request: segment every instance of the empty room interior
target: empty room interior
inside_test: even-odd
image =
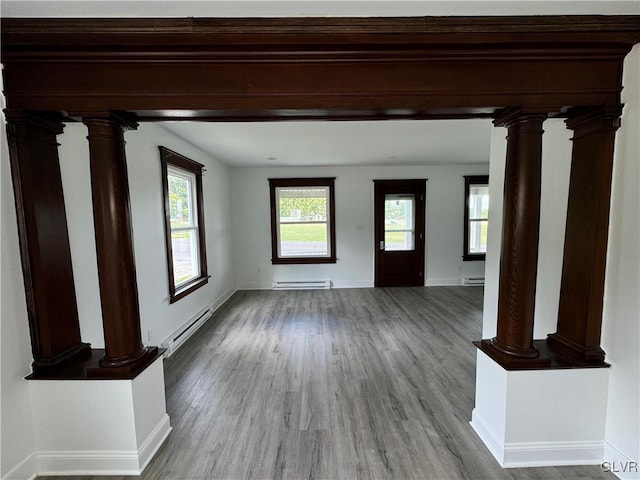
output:
[[[0,478],[5,479],[123,477],[150,479],[560,479],[640,479],[640,5],[637,1],[589,2],[384,2],[2,1],[3,106],[1,144]]]

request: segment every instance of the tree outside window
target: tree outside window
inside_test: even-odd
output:
[[[312,178],[308,179],[269,179],[270,187],[272,234],[272,263],[335,263],[336,259],[335,249],[334,192],[334,178]]]

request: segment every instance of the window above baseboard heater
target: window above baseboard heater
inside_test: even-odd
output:
[[[465,276],[463,279],[463,285],[474,286],[483,286],[485,283],[485,277],[483,276]]]
[[[331,280],[308,280],[306,281],[277,281],[273,282],[273,290],[298,290],[321,289],[331,289]]]

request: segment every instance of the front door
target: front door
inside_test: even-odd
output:
[[[425,222],[425,179],[414,180],[374,180],[375,242],[375,287],[406,286],[424,286]]]

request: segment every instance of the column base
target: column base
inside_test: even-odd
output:
[[[134,360],[122,365],[118,362],[112,366],[104,361],[105,357],[102,357],[99,362],[99,367],[87,368],[87,376],[90,378],[109,378],[116,377],[120,378],[125,377],[131,378],[151,364],[160,354],[158,347],[144,347],[140,355],[139,353]]]
[[[79,343],[79,344],[49,359],[37,359],[32,362],[32,370],[34,374],[45,374],[54,371],[66,363],[73,362],[79,359],[83,359],[91,356],[91,344],[87,343]]]
[[[54,369],[50,369],[43,371],[35,372],[25,378],[29,380],[77,380],[100,379],[134,379],[156,360],[162,357],[166,349],[155,347],[146,347],[146,354],[135,363],[125,367],[109,368],[100,366],[100,360],[105,356],[105,349],[89,349],[85,356],[77,356],[70,360],[59,365]]]
[[[539,369],[548,367],[550,363],[549,358],[542,357],[538,353],[538,356],[529,358],[525,357],[519,357],[508,354],[496,347],[493,340],[484,339],[478,342],[473,342],[476,346],[500,365],[507,370]]]
[[[608,368],[610,365],[601,360],[589,359],[585,360],[585,357],[573,353],[569,350],[557,346],[557,343],[553,340],[534,340],[534,346],[540,353],[540,357],[531,359],[523,358],[518,358],[505,354],[494,347],[491,340],[487,339],[473,342],[478,348],[506,370],[532,370],[555,369],[582,368]]]
[[[499,341],[497,337],[493,337],[490,342],[492,347],[504,354],[521,359],[533,359],[539,357],[539,351],[535,347],[525,348],[515,348],[505,344]]]
[[[595,346],[591,347],[580,344],[558,333],[554,333],[547,336],[547,342],[551,348],[552,348],[560,354],[579,362],[599,364],[604,364],[605,352],[600,346]]]

